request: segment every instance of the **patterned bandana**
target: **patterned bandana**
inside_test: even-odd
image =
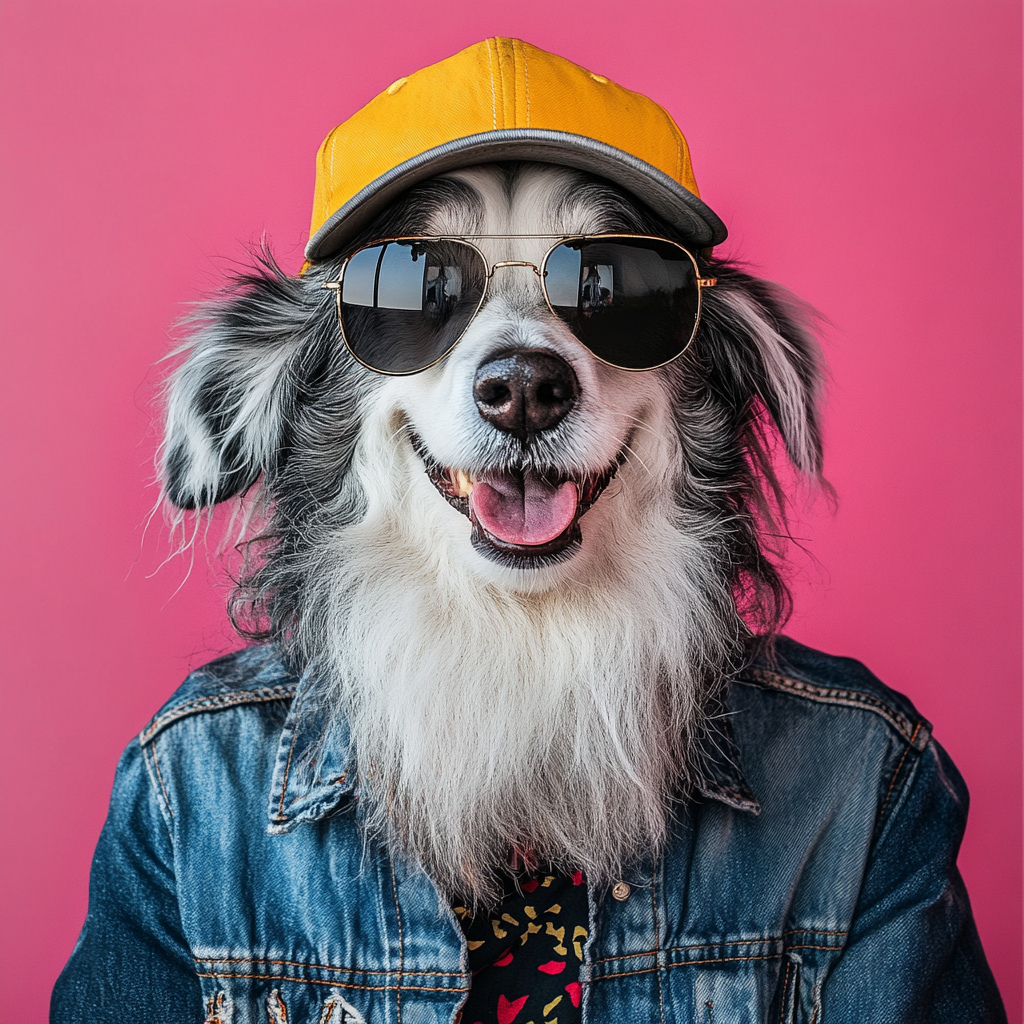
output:
[[[506,877],[503,898],[495,910],[473,916],[465,906],[454,906],[467,939],[472,985],[461,1015],[462,1024],[575,1024],[581,1021],[579,972],[588,935],[589,911],[587,888],[581,872],[567,875],[534,871]]]

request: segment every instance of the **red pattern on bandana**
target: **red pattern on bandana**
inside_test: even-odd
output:
[[[497,1003],[497,1018],[498,1024],[512,1024],[519,1012],[528,1000],[529,996],[523,996],[511,1002],[502,994],[500,994]]]
[[[472,916],[464,906],[454,907],[467,938],[472,985],[460,1019],[466,1024],[543,1024],[580,1024],[582,989],[578,979],[589,927],[589,911],[586,886],[582,873],[564,874],[540,871],[508,878],[503,900],[493,911]]]

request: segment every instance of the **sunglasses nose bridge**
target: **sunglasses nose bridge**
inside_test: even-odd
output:
[[[541,294],[537,296],[546,306],[546,293],[544,287],[544,274],[538,265],[530,261],[518,260],[501,260],[490,264],[486,281],[487,285],[485,297],[481,304],[481,309],[487,300],[494,297],[502,288],[492,293],[491,285],[496,283],[496,272],[501,269],[510,268],[529,268],[537,279]]]
[[[529,267],[539,279],[543,276],[539,267],[535,264],[529,261],[513,260],[506,260],[493,263],[488,274],[488,278],[493,278],[494,273],[497,269],[511,267]]]

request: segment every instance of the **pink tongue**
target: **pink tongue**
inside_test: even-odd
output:
[[[569,527],[577,511],[578,495],[575,483],[568,481],[556,486],[550,485],[534,474],[528,473],[521,477],[502,474],[489,475],[475,484],[470,496],[471,508],[481,526],[494,537],[508,543],[524,545],[541,545],[552,541]]]

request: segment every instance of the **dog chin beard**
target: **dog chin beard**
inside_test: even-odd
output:
[[[658,851],[665,841],[673,801],[692,792],[698,777],[699,741],[707,710],[738,651],[740,633],[727,583],[697,531],[684,529],[669,498],[659,513],[649,506],[631,525],[628,562],[616,562],[614,552],[583,578],[527,595],[470,576],[447,546],[435,543],[429,552],[395,534],[410,517],[368,518],[337,531],[311,598],[320,612],[295,638],[318,678],[329,681],[324,697],[348,717],[361,783],[361,802],[368,834],[424,869],[447,898],[458,897],[477,907],[494,905],[512,846],[532,851],[540,862],[565,871],[581,870],[596,884],[614,881],[633,863]]]

